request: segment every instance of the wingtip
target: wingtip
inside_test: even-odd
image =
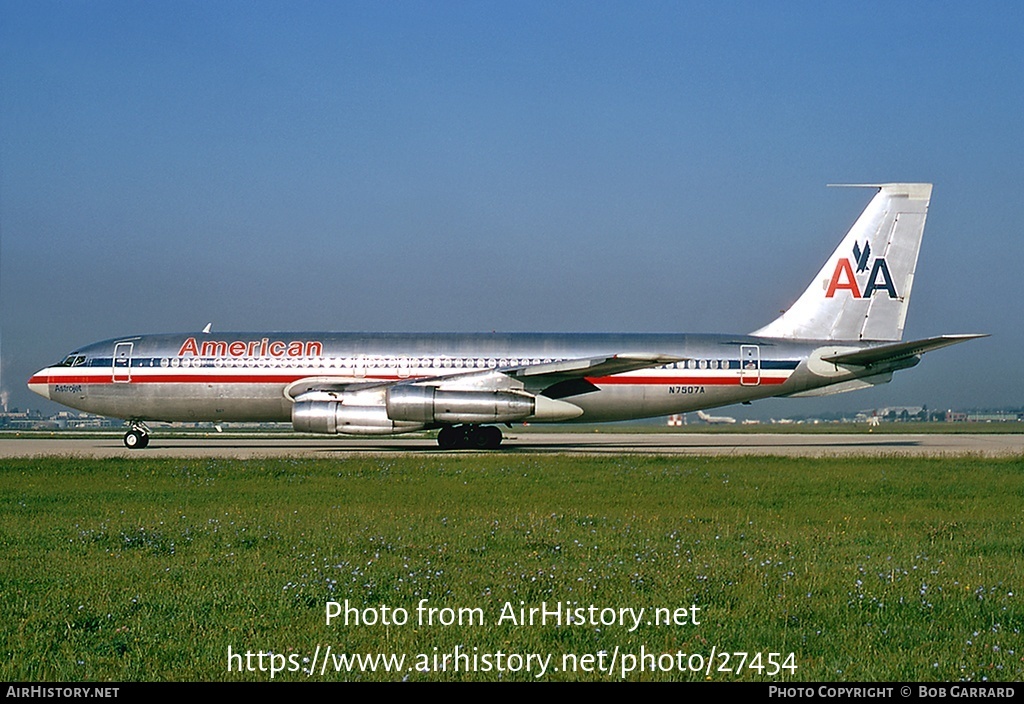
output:
[[[950,334],[942,335],[943,338],[961,341],[990,337],[991,333],[962,333],[960,334]]]

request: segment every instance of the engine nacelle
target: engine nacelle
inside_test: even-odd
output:
[[[568,402],[511,391],[442,390],[432,386],[401,385],[388,388],[385,402],[388,416],[396,421],[413,422],[428,424],[475,424],[513,422],[530,418],[538,420],[568,420],[579,416],[583,413],[582,409]]]
[[[292,408],[292,421],[294,429],[298,432],[328,434],[385,435],[416,431],[424,428],[424,424],[390,419],[384,405],[368,406],[345,405],[339,401],[297,401]]]
[[[534,399],[529,395],[505,391],[444,391],[431,386],[410,386],[394,386],[388,389],[386,399],[387,415],[394,420],[424,423],[464,423],[473,424],[507,422],[525,419],[534,412]]]

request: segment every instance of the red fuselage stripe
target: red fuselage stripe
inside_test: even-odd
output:
[[[742,378],[738,377],[676,377],[640,376],[616,376],[586,379],[596,385],[735,385],[740,385],[742,381],[747,381],[752,385],[759,380],[761,384],[783,384],[787,378],[760,376],[751,374]]]
[[[139,384],[286,384],[316,375],[307,374],[225,375],[185,374],[136,374],[131,376],[130,382],[125,379],[114,382],[110,375],[66,376],[33,376],[28,384],[79,384],[84,385]],[[752,375],[741,378],[737,376],[717,377],[679,376],[625,376],[591,377],[586,380],[596,385],[707,385],[720,386],[739,385],[746,380],[752,385],[758,381],[761,385],[782,384],[787,378]],[[399,376],[366,376],[362,377],[344,377],[365,381],[399,381]],[[405,377],[412,380],[416,377]]]

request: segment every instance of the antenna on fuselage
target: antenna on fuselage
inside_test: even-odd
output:
[[[202,333],[207,334],[211,333],[212,326],[212,322],[210,322],[203,328]]]

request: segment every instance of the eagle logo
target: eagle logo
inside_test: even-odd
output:
[[[863,250],[860,249],[859,245],[856,241],[853,246],[853,252],[857,267],[856,271],[859,273],[866,271],[871,251],[870,246],[868,241],[866,241]]]

